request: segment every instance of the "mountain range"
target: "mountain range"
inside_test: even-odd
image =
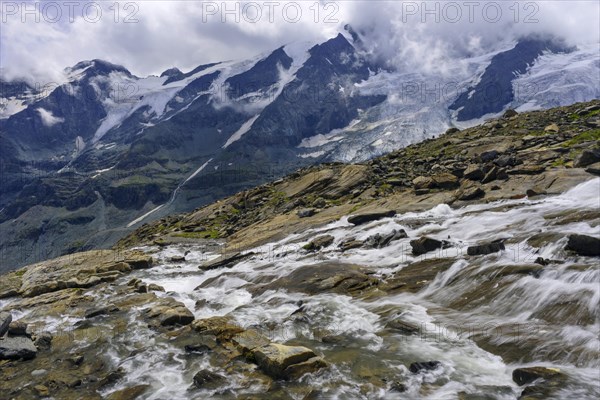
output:
[[[449,128],[464,129],[511,108],[522,111],[565,105],[600,97],[598,74],[600,63],[596,45],[571,47],[554,38],[527,37],[515,42],[502,43],[485,54],[457,60],[446,76],[395,68],[372,57],[367,48],[368,39],[349,28],[323,43],[293,43],[247,60],[218,62],[199,66],[185,73],[174,67],[157,76],[137,77],[124,67],[102,60],[83,61],[65,70],[65,82],[38,85],[23,81],[0,81],[0,253],[2,271],[74,251],[110,246],[136,227],[169,214],[189,211],[252,186],[279,178],[303,166],[325,162],[353,162],[364,161],[445,132]]]

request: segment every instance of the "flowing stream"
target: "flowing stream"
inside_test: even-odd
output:
[[[573,256],[564,250],[568,234],[575,233],[599,236],[598,217],[584,218],[600,211],[600,179],[593,179],[557,196],[496,202],[454,209],[442,204],[427,212],[403,214],[355,227],[343,219],[317,229],[296,234],[253,250],[257,254],[231,268],[201,272],[197,266],[218,255],[190,245],[143,249],[153,251],[158,267],[134,272],[134,276],[167,289],[158,296],[171,296],[185,304],[198,319],[229,314],[242,327],[258,327],[274,341],[308,346],[331,364],[325,373],[305,376],[301,383],[281,383],[285,398],[303,399],[306,394],[299,387],[320,388],[323,399],[454,399],[480,395],[472,398],[517,399],[523,388],[512,381],[512,370],[525,366],[557,367],[570,378],[553,396],[562,399],[600,399],[600,305],[600,272],[597,258]],[[217,398],[221,399],[270,398],[258,384],[249,383],[241,376],[230,376],[228,391],[189,394],[193,374],[200,368],[220,369],[207,357],[185,358],[180,351],[161,339],[132,313],[125,340],[115,340],[109,356],[129,373],[116,389],[142,383],[152,384],[153,390],[145,399]],[[254,293],[256,285],[272,282],[304,266],[336,261],[368,267],[379,279],[388,276],[414,262],[438,257],[452,258],[452,265],[414,293],[400,292],[388,296],[359,298],[330,292],[309,295],[280,288]],[[356,249],[340,253],[337,245],[352,236],[361,241],[377,233],[386,233],[403,228],[409,236],[381,249]],[[411,254],[410,240],[424,235],[450,241],[454,247],[417,257]],[[484,256],[466,256],[466,248],[473,243],[504,239],[507,250]],[[316,254],[308,254],[300,248],[322,233],[335,236],[334,243]],[[406,335],[386,327],[395,317],[421,327],[420,334]],[[407,368],[413,361],[441,361],[439,369],[413,375]],[[537,257],[561,261],[541,267],[533,262]],[[531,237],[557,237],[532,247]],[[169,258],[188,252],[184,263],[172,263]],[[405,390],[402,394],[392,389],[394,379],[403,383]]]

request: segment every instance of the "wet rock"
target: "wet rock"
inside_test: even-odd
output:
[[[485,176],[484,171],[479,167],[481,166],[474,164],[470,164],[464,172],[463,175],[464,178],[467,179],[474,181],[478,181],[482,180]]]
[[[128,264],[133,270],[146,269],[151,268],[153,264],[153,259],[151,256],[147,255],[140,251],[136,251],[126,255],[124,262]]]
[[[42,350],[46,350],[50,349],[52,344],[53,336],[50,332],[43,331],[38,333],[37,333],[31,337],[33,338],[34,344],[37,348]]]
[[[304,246],[302,248],[308,251],[317,251],[332,244],[334,240],[334,237],[330,235],[324,235],[319,237],[318,237],[313,240]]]
[[[354,225],[360,225],[377,220],[388,217],[393,217],[397,213],[392,210],[387,210],[381,209],[383,210],[379,210],[357,214],[348,217],[348,222]]]
[[[467,188],[460,192],[458,196],[458,199],[464,201],[468,201],[481,198],[485,196],[485,192],[482,188],[475,186],[473,187]]]
[[[152,283],[147,285],[147,290],[148,292],[152,291],[156,291],[165,292],[164,286],[163,288],[162,286]]]
[[[170,259],[171,262],[175,262],[177,263],[181,262],[185,262],[186,260],[185,256],[172,256]]]
[[[404,382],[398,381],[392,381],[390,384],[390,391],[399,393],[403,393],[407,391],[408,391],[408,387]]]
[[[212,270],[220,268],[231,268],[237,264],[250,257],[254,255],[254,252],[244,253],[239,252],[229,255],[223,255],[214,260],[205,263],[198,268],[202,270],[207,271]]]
[[[216,389],[220,387],[226,383],[226,379],[224,376],[206,369],[203,369],[194,375],[193,380],[194,384],[197,388],[204,389],[212,390]]]
[[[388,246],[392,242],[403,238],[407,238],[408,236],[406,232],[403,229],[397,230],[394,229],[391,233],[383,235],[379,233],[369,237],[366,241],[366,245],[375,248],[382,248]]]
[[[512,376],[514,382],[521,386],[531,383],[539,379],[543,379],[547,381],[554,380],[562,380],[566,379],[566,375],[559,370],[555,368],[539,367],[528,367],[526,368],[518,368],[513,371]]]
[[[357,248],[359,248],[363,246],[363,242],[362,241],[356,240],[353,238],[345,240],[341,243],[339,247],[342,252],[352,249]]]
[[[433,258],[412,263],[398,271],[377,287],[384,291],[393,293],[398,291],[415,293],[419,291],[429,284],[438,274],[447,270],[456,261],[452,258]]]
[[[573,166],[577,168],[583,168],[596,163],[600,162],[600,150],[596,149],[586,149],[581,152],[578,156],[576,156],[573,162]]]
[[[584,256],[600,256],[600,239],[593,237],[585,235],[574,234],[569,236],[568,241],[566,249],[573,251],[579,255]]]
[[[267,290],[276,290],[284,288],[287,290],[301,292],[309,294],[316,294],[326,292],[331,292],[348,295],[357,295],[370,288],[378,284],[378,280],[369,276],[367,269],[356,265],[334,262],[328,262],[324,263],[305,266],[294,269],[290,274],[271,283],[252,289],[253,294],[260,294]]]
[[[397,331],[401,333],[410,335],[420,332],[420,328],[416,325],[399,319],[394,319],[387,323],[386,327],[393,330]]]
[[[13,336],[25,336],[29,337],[31,335],[30,334],[28,330],[28,324],[22,321],[12,321],[9,326],[8,331],[8,335]]]
[[[435,239],[428,237],[421,237],[421,238],[410,241],[410,244],[412,248],[412,254],[418,256],[429,252],[434,250],[443,248],[448,243],[446,242]]]
[[[315,209],[302,209],[297,212],[297,216],[300,218],[305,218],[310,217],[316,214],[316,213]]]
[[[110,313],[119,311],[119,308],[114,305],[110,306],[88,309],[83,316],[87,319],[95,317],[101,315],[105,315]]]
[[[527,244],[532,247],[539,248],[555,242],[559,240],[564,236],[559,233],[551,232],[541,232],[543,233],[538,233],[534,235],[527,239]]]
[[[108,395],[106,399],[109,400],[133,400],[138,398],[147,392],[152,386],[145,384],[141,384],[143,385],[138,385],[124,389],[116,391]]]
[[[467,249],[467,254],[471,256],[484,255],[495,253],[500,251],[505,250],[504,242],[499,241],[473,246],[469,246]]]
[[[546,191],[543,190],[538,188],[529,188],[531,189],[527,189],[526,192],[527,197],[532,197],[544,195],[546,194]]]
[[[229,340],[234,336],[245,331],[244,329],[232,323],[228,317],[213,317],[209,318],[197,320],[192,323],[192,328],[199,334],[205,336],[213,336],[221,341]]]
[[[12,315],[8,312],[0,312],[0,337],[2,336],[8,331],[10,323],[12,322]]]
[[[596,162],[596,163],[590,165],[586,168],[586,172],[587,172],[594,175],[600,175],[600,162]]]
[[[275,343],[255,349],[253,352],[254,359],[259,367],[269,376],[279,379],[288,379],[298,377],[306,373],[313,372],[325,366],[325,362],[311,350],[305,347],[299,346],[288,346]]]
[[[29,360],[35,358],[37,354],[37,349],[31,339],[24,337],[6,337],[4,338],[0,338],[0,360]]]
[[[194,321],[194,315],[186,308],[184,304],[177,301],[169,297],[158,299],[158,302],[145,311],[146,318],[162,326],[181,325],[188,325]]]
[[[441,362],[437,361],[428,361],[426,362],[418,362],[412,363],[409,367],[409,371],[416,374],[425,371],[433,370],[441,366]]]

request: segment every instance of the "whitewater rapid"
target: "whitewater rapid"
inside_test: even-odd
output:
[[[565,216],[597,211],[600,207],[600,178],[595,178],[559,195],[542,198],[501,201],[455,209],[443,204],[424,212],[407,213],[358,226],[348,223],[346,217],[325,226],[303,232],[251,250],[255,255],[230,268],[202,272],[197,266],[219,256],[218,248],[204,248],[197,245],[141,248],[153,253],[157,266],[148,270],[134,271],[134,277],[163,286],[166,291],[157,296],[170,296],[182,302],[199,318],[227,315],[242,327],[259,327],[272,341],[305,345],[324,357],[332,365],[324,374],[304,376],[302,384],[322,388],[330,399],[457,399],[460,393],[485,394],[497,399],[517,399],[523,389],[512,381],[512,370],[525,366],[544,366],[558,368],[570,377],[569,381],[553,398],[595,399],[599,397],[598,372],[600,365],[600,274],[597,259],[574,256],[565,251],[566,235],[575,233],[599,236],[599,225],[575,218],[564,220]],[[452,258],[452,265],[416,293],[401,293],[370,300],[332,293],[309,295],[280,288],[252,294],[254,287],[286,276],[298,268],[331,260],[368,267],[378,277],[388,276],[414,262],[437,257]],[[145,399],[187,399],[193,375],[199,368],[220,369],[204,355],[191,360],[160,338],[137,316],[138,310],[131,313],[126,341],[114,341],[114,350],[109,355],[113,363],[128,371],[124,380],[104,394],[136,384],[149,383],[153,389]],[[363,240],[377,233],[388,233],[403,228],[409,236],[381,249],[355,249],[340,253],[338,244],[351,237]],[[229,392],[204,392],[198,398],[238,399],[247,395],[264,396],[264,388],[248,384],[242,375],[228,378]],[[424,235],[449,241],[454,245],[440,253],[412,256],[409,241]],[[468,257],[465,250],[470,244],[505,239],[506,251],[484,256]],[[535,274],[509,274],[486,287],[486,281],[505,270],[531,266],[537,257],[562,261],[541,267]],[[369,384],[371,377],[378,374],[397,375],[406,387],[406,392],[399,393]],[[302,246],[322,233],[335,237],[333,244],[313,255],[301,250]],[[420,335],[406,335],[386,329],[386,324],[395,317],[421,327]],[[425,373],[411,374],[407,367],[412,361],[441,361],[441,367]],[[551,240],[537,248],[528,244],[528,239],[541,233],[558,235],[559,239]],[[460,302],[482,286],[484,292],[468,303]],[[337,336],[342,339],[334,343],[322,341],[323,336]],[[172,263],[171,257],[185,255],[186,262]],[[303,320],[292,317],[302,303]],[[52,322],[57,326],[73,324],[70,319]],[[516,349],[501,356],[493,350]],[[301,398],[291,390],[291,398]],[[569,312],[561,314],[566,303]]]

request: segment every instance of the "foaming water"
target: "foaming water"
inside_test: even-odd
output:
[[[197,266],[218,256],[191,245],[143,249],[152,252],[158,264],[153,269],[133,271],[133,276],[166,288],[159,296],[169,296],[184,303],[197,318],[228,315],[240,326],[258,329],[273,341],[309,346],[332,365],[323,373],[304,377],[300,385],[319,388],[325,399],[455,399],[465,395],[487,395],[497,399],[516,399],[522,390],[511,380],[514,368],[533,365],[559,368],[569,376],[569,383],[554,396],[561,398],[591,399],[600,397],[597,372],[600,367],[600,272],[597,259],[573,256],[564,250],[567,234],[578,233],[599,236],[599,226],[587,221],[560,219],[580,212],[597,211],[600,205],[600,179],[592,179],[563,194],[534,200],[526,199],[502,201],[453,209],[443,203],[423,213],[407,213],[356,227],[343,218],[328,225],[303,232],[252,250],[256,254],[231,268],[202,272]],[[253,395],[264,396],[265,387],[234,375],[229,378],[227,392],[189,392],[194,372],[204,368],[220,370],[207,356],[185,357],[140,320],[141,309],[132,310],[127,329],[131,333],[125,342],[115,338],[110,356],[113,364],[128,371],[123,382],[101,394],[144,382],[153,386],[146,399],[176,399],[199,398],[239,399]],[[417,262],[446,257],[450,264],[414,293],[396,292],[371,299],[327,292],[311,296],[280,285],[256,292],[255,288],[272,283],[303,267],[331,262],[360,265],[368,269],[374,277],[385,279]],[[377,233],[384,234],[403,228],[409,236],[380,249],[360,248],[341,253],[337,246],[351,237],[362,241]],[[409,241],[424,235],[448,241],[452,247],[417,257],[412,255]],[[494,254],[473,257],[466,255],[468,245],[504,239],[506,250]],[[321,233],[334,236],[334,244],[313,255],[300,248]],[[408,371],[411,362],[440,361],[441,367],[417,375]],[[407,335],[388,327],[396,319],[420,327],[419,334]],[[529,239],[537,234],[553,234],[558,238],[533,246]],[[533,263],[538,257],[560,261],[543,266]],[[306,393],[296,390],[288,391],[289,398],[302,399]],[[405,392],[393,391],[396,380],[403,383]],[[171,257],[185,254],[186,262],[171,262]],[[282,389],[293,388],[295,383],[281,383]]]

